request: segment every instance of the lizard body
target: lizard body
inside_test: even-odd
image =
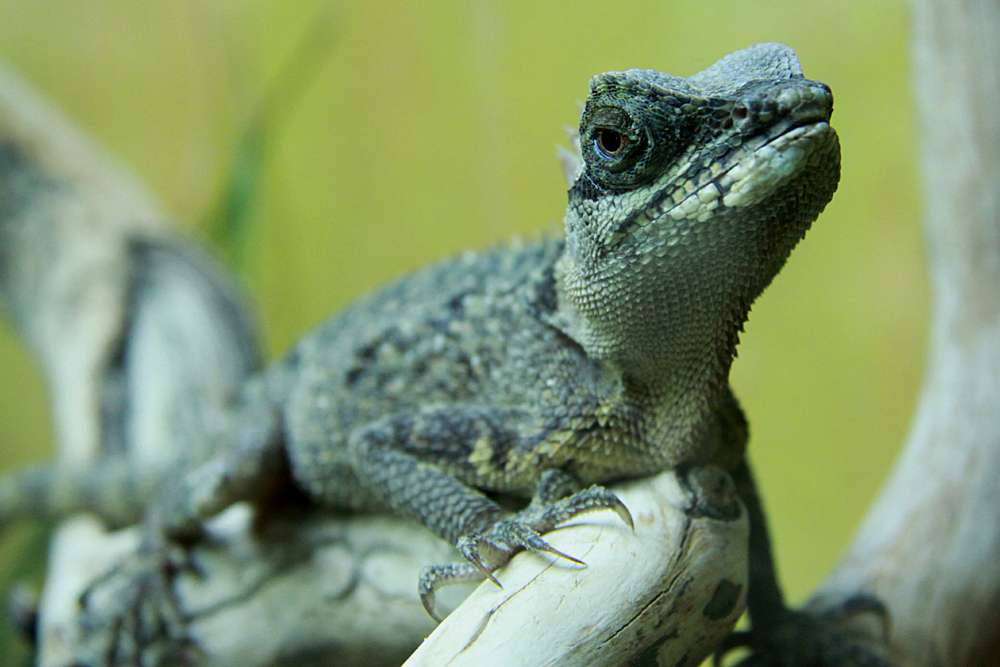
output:
[[[423,270],[369,296],[308,335],[265,380],[294,478],[300,487],[322,504],[360,508],[386,506],[414,517],[453,544],[473,536],[461,551],[487,574],[519,547],[545,548],[532,522],[501,523],[501,507],[480,492],[499,492],[532,498],[547,471],[558,471],[579,487],[710,462],[732,469],[741,459],[745,436],[724,433],[722,411],[739,411],[726,383],[739,333],[750,307],[832,195],[839,176],[839,145],[828,121],[833,102],[827,86],[803,78],[790,48],[763,44],[730,56],[689,80],[640,69],[595,76],[580,127],[583,167],[569,192],[565,241],[547,241],[467,255]],[[505,554],[488,562],[479,557],[485,544]],[[594,498],[585,507],[612,505],[614,500]]]
[[[271,378],[287,428],[293,473],[307,491],[337,504],[369,504],[350,451],[364,428],[380,432],[371,436],[431,464],[473,487],[531,496],[544,469],[567,469],[584,484],[605,482],[729,455],[712,436],[715,414],[728,396],[727,379],[738,335],[750,306],[834,192],[839,174],[839,147],[828,121],[832,99],[826,86],[803,79],[788,47],[762,45],[729,57],[690,80],[640,70],[596,76],[580,128],[586,166],[569,192],[566,241],[551,240],[463,256],[412,275],[365,299],[306,337]],[[609,158],[600,154],[600,134],[618,133],[630,152]],[[326,463],[343,451],[342,467]]]
[[[440,583],[487,576],[520,549],[550,550],[540,535],[561,521],[589,509],[610,508],[631,519],[615,497],[596,484],[711,463],[733,472],[744,495],[754,495],[744,457],[747,425],[727,383],[738,337],[753,301],[770,282],[836,190],[840,160],[838,138],[829,123],[833,99],[827,86],[804,78],[792,50],[780,44],[761,44],[727,56],[705,71],[685,79],[647,70],[606,73],[593,78],[580,126],[581,161],[569,193],[565,237],[467,254],[412,274],[364,298],[302,339],[285,359],[249,382],[220,464],[187,482],[157,516],[162,529],[179,535],[237,500],[258,500],[277,478],[287,476],[317,504],[358,509],[389,509],[413,517],[459,548],[470,564],[432,568],[420,586],[426,599]],[[784,607],[773,577],[761,516],[751,568],[764,572],[757,608]],[[508,518],[492,495],[500,493],[533,500],[525,509]]]
[[[290,438],[297,445],[289,452],[296,478],[305,489],[333,504],[365,507],[374,501],[353,476],[350,448],[357,431],[382,421],[392,440],[470,486],[531,497],[545,468],[568,469],[584,484],[633,477],[695,458],[696,453],[657,447],[655,435],[671,428],[654,409],[655,397],[633,389],[550,322],[555,295],[554,268],[564,243],[553,240],[481,254],[472,253],[419,272],[359,303],[300,343],[283,366],[272,375]],[[344,451],[344,468],[334,468],[326,462],[332,451]]]

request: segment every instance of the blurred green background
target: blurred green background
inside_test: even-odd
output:
[[[565,126],[575,125],[591,74],[639,66],[688,76],[736,49],[761,41],[784,41],[797,51],[807,76],[829,83],[837,97],[834,123],[842,139],[844,172],[839,192],[775,284],[753,310],[733,379],[752,423],[752,452],[773,524],[782,576],[793,601],[802,599],[829,571],[880,485],[903,439],[920,381],[927,311],[907,55],[908,16],[902,1],[590,1],[531,3],[468,1],[301,2],[213,0],[4,0],[0,5],[0,54],[148,183],[180,223],[207,238],[225,205],[225,189],[237,174],[236,210],[246,213],[234,256],[257,305],[272,356],[281,353],[302,333],[357,295],[401,273],[456,252],[559,229],[567,190],[554,155]],[[7,327],[0,330],[0,469],[47,457],[51,447],[44,389],[30,358]],[[0,572],[26,538],[23,530],[0,543]]]

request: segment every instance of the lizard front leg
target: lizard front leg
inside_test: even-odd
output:
[[[548,553],[577,562],[575,558],[554,549],[540,536],[561,522],[588,511],[607,508],[615,511],[631,525],[631,517],[616,496],[599,486],[581,490],[578,483],[568,472],[537,469],[520,465],[517,474],[508,472],[503,464],[512,456],[529,456],[528,438],[517,426],[528,420],[529,414],[516,409],[503,409],[458,405],[444,405],[388,416],[355,432],[348,445],[354,469],[363,487],[397,512],[414,518],[459,549],[468,563],[427,568],[418,585],[425,608],[437,619],[433,599],[435,589],[441,585],[495,578],[491,574],[522,549]],[[535,494],[530,506],[506,519],[500,506],[474,486],[524,495]]]
[[[427,612],[437,620],[442,620],[434,605],[435,589],[448,584],[475,582],[487,578],[499,586],[499,582],[491,573],[507,562],[518,550],[526,549],[540,553],[547,553],[583,566],[584,562],[549,545],[541,536],[554,529],[560,524],[586,512],[602,509],[609,509],[617,513],[624,523],[634,530],[634,523],[630,512],[615,494],[603,487],[595,485],[584,489],[572,474],[560,469],[550,469],[543,472],[534,496],[528,507],[508,518],[499,520],[487,531],[460,537],[457,546],[459,552],[467,559],[467,563],[427,567],[422,574],[419,583],[420,598]]]
[[[257,406],[242,412],[222,454],[163,484],[142,522],[140,542],[137,550],[89,585],[81,596],[80,640],[77,658],[80,664],[107,666],[151,664],[188,664],[198,661],[198,649],[187,637],[187,618],[181,608],[175,589],[176,574],[191,567],[186,545],[200,536],[203,522],[237,502],[261,500],[288,479],[278,415],[270,406]]]

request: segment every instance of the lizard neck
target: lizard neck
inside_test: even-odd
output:
[[[612,367],[622,378],[626,385],[658,402],[690,402],[699,395],[707,410],[724,392],[746,310],[704,292],[704,285],[712,283],[704,276],[692,275],[688,272],[656,272],[649,280],[629,266],[617,274],[589,275],[578,266],[570,254],[566,252],[556,265],[557,304],[553,321],[561,330],[579,343],[590,357]],[[726,294],[726,286],[721,286],[715,295]],[[717,285],[724,279],[716,274],[712,279]]]

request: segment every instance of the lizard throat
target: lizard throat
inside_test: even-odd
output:
[[[693,289],[679,288],[668,281],[660,281],[659,290],[646,290],[641,284],[624,287],[613,278],[598,280],[581,274],[569,254],[565,254],[556,267],[557,305],[550,322],[583,347],[588,356],[613,368],[623,377],[643,387],[646,394],[683,393],[710,385],[724,386],[735,351],[739,329],[746,315],[728,306],[723,316],[710,312],[712,304],[691,308]]]

